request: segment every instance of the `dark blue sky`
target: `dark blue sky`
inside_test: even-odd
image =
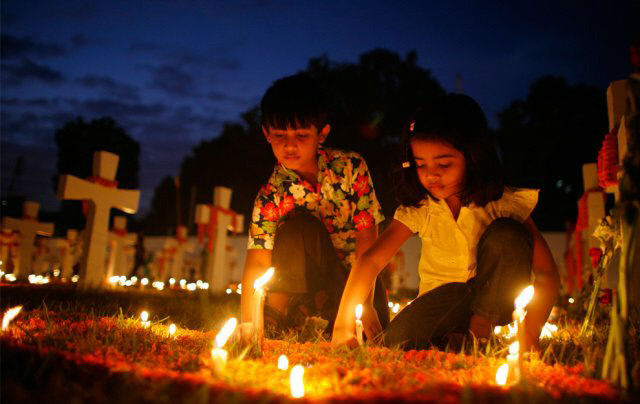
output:
[[[335,62],[357,62],[359,54],[380,47],[402,54],[416,50],[419,65],[429,70],[447,91],[456,91],[456,75],[461,74],[463,91],[478,100],[493,126],[497,126],[496,114],[516,98],[526,97],[530,83],[543,74],[563,75],[571,84],[584,83],[605,88],[609,82],[628,75],[627,48],[632,35],[632,15],[640,16],[640,9],[629,1],[593,2],[588,1],[478,2],[446,1],[299,1],[244,0],[223,2],[194,0],[26,1],[2,1],[1,117],[2,197],[6,194],[9,177],[17,156],[24,156],[25,166],[15,190],[41,203],[44,209],[58,209],[51,181],[56,165],[55,129],[79,115],[89,119],[110,115],[141,144],[141,210],[147,209],[155,187],[164,176],[177,174],[181,160],[197,142],[217,135],[224,121],[238,120],[240,113],[257,104],[266,88],[277,79],[305,68],[309,59],[325,54]]]

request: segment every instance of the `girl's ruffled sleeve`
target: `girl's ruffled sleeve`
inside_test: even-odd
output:
[[[401,205],[395,210],[394,219],[397,220],[406,226],[414,233],[419,233],[421,228],[422,228],[426,219],[427,207],[423,205],[416,207],[409,207]]]
[[[500,217],[508,217],[523,222],[530,216],[538,201],[539,190],[535,189],[514,188],[510,189],[505,189],[503,196],[498,202],[499,204],[497,208],[499,218]]]

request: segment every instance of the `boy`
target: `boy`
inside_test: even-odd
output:
[[[306,317],[319,316],[329,321],[330,333],[350,267],[359,255],[372,245],[377,236],[377,226],[384,218],[375,194],[367,166],[362,157],[355,153],[321,147],[331,129],[327,121],[328,111],[325,97],[312,79],[305,75],[299,74],[278,80],[267,90],[261,102],[262,130],[278,162],[267,184],[261,188],[256,198],[249,233],[248,249],[242,280],[246,293],[242,293],[241,312],[243,322],[252,322],[252,286],[256,278],[263,274],[268,267],[275,266],[275,274],[269,284],[264,313],[266,324],[281,330],[302,325]],[[372,290],[364,305],[363,320],[365,331],[370,338],[382,331],[382,326],[388,324],[388,311],[384,290],[379,282],[376,286],[375,308],[379,313],[374,317],[374,294]]]

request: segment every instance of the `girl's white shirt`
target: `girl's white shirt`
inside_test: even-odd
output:
[[[398,220],[420,236],[422,244],[419,271],[420,280],[419,293],[421,295],[443,284],[453,282],[465,282],[476,274],[477,245],[484,231],[494,219],[506,217],[522,222],[528,218],[537,203],[539,190],[505,187],[503,195],[500,199],[493,201],[482,207],[472,204],[462,207],[456,221],[445,200],[438,200],[428,197],[417,207],[398,206],[393,219]]]

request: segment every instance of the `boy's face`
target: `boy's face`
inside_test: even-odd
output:
[[[287,168],[292,170],[300,174],[310,174],[312,175],[317,173],[317,150],[319,145],[324,142],[330,130],[330,126],[327,123],[320,131],[313,125],[306,127],[301,127],[282,129],[277,129],[269,127],[262,127],[263,132],[267,140],[271,145],[273,152],[279,163],[283,164]]]

